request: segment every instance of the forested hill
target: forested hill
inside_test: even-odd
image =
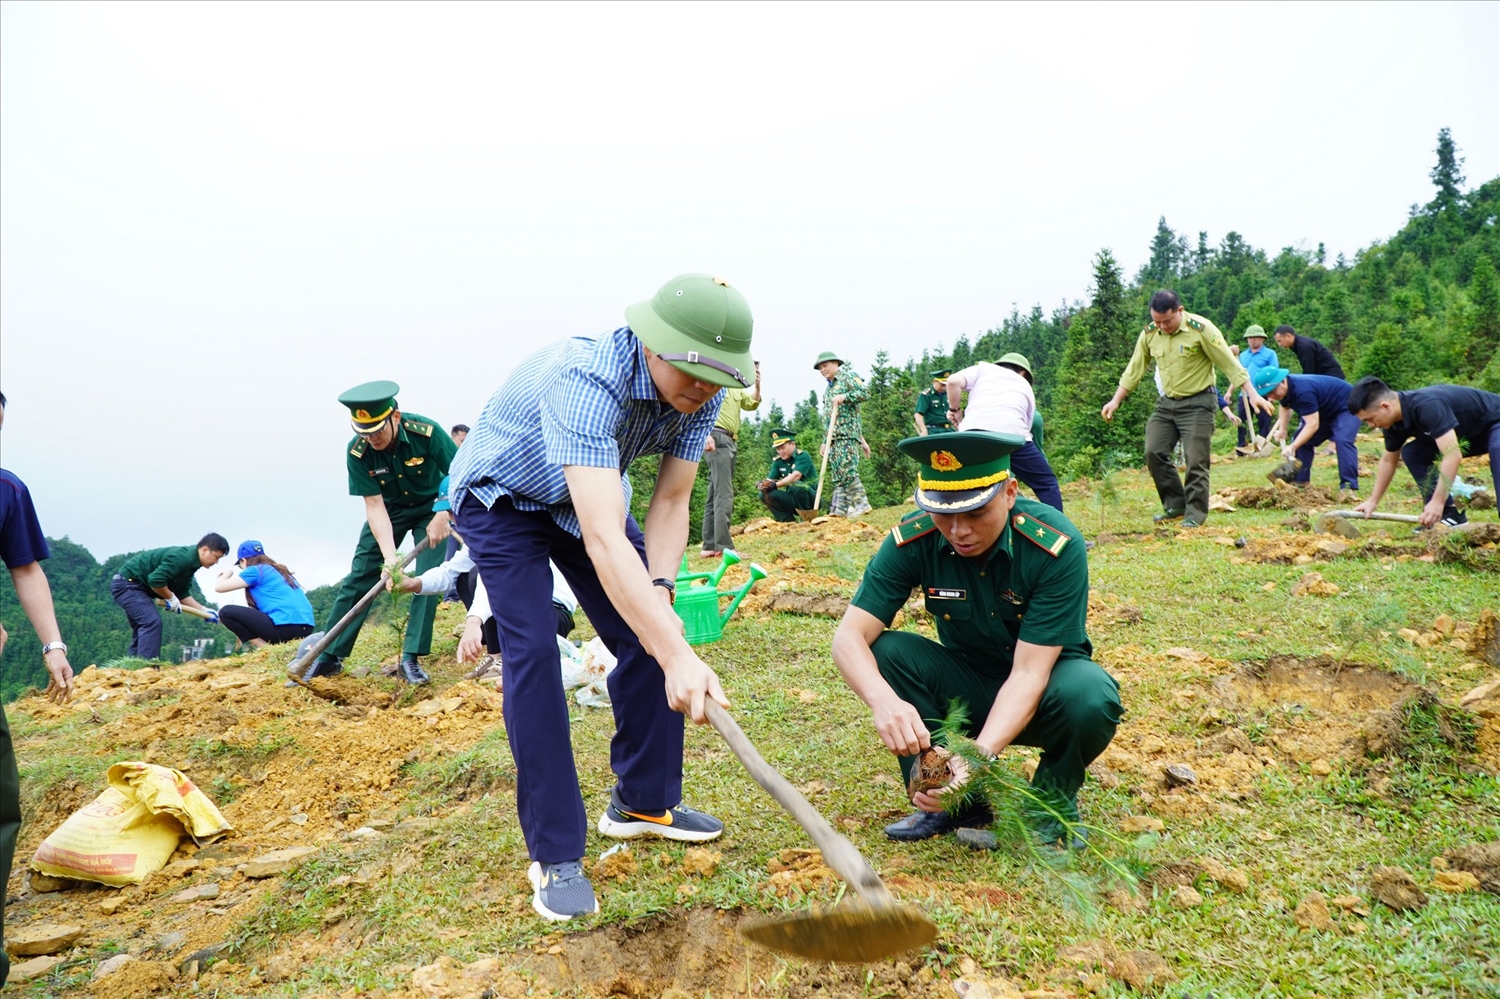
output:
[[[112,601],[108,585],[117,568],[136,552],[113,555],[101,565],[87,549],[66,538],[48,540],[52,556],[43,562],[63,639],[69,647],[68,657],[75,670],[125,657],[130,643],[130,628],[123,611]],[[9,635],[0,663],[0,697],[9,702],[32,686],[44,687],[47,682],[38,639],[20,607],[8,572],[0,572],[0,619]],[[234,640],[228,631],[190,615],[164,614],[163,658],[178,660],[181,646],[191,646],[197,637],[216,639],[215,654],[222,654]],[[195,581],[191,595],[206,606],[216,606],[206,600]]]
[[[1370,205],[1371,213],[1389,212],[1396,234],[1347,258],[1328,259],[1323,245],[1284,247],[1274,253],[1249,245],[1239,232],[1228,232],[1215,245],[1207,232],[1178,232],[1163,217],[1149,240],[1149,262],[1128,280],[1111,249],[1100,249],[1092,262],[1091,301],[1017,311],[973,340],[961,333],[948,345],[935,343],[900,364],[881,353],[870,369],[858,371],[871,387],[871,398],[860,407],[871,454],[860,470],[874,504],[898,503],[910,495],[915,468],[893,445],[913,432],[912,403],[931,369],[962,366],[1017,350],[1028,357],[1036,374],[1036,393],[1046,424],[1045,449],[1055,469],[1064,477],[1094,476],[1113,468],[1142,464],[1143,426],[1155,399],[1148,383],[1130,396],[1110,424],[1099,419],[1100,406],[1111,396],[1148,315],[1146,302],[1159,287],[1178,290],[1187,310],[1208,316],[1234,344],[1253,323],[1270,331],[1284,323],[1334,349],[1351,380],[1374,374],[1401,390],[1449,381],[1500,390],[1500,280],[1500,177],[1467,190],[1460,155],[1447,128],[1438,134],[1432,200],[1422,206]],[[736,519],[760,514],[752,483],[764,474],[770,450],[768,431],[787,417],[778,405],[767,405],[742,427],[739,451],[745,482],[737,469]],[[802,447],[816,456],[822,439],[817,392],[796,403],[789,421]],[[1299,370],[1291,351],[1280,350],[1283,366]],[[637,482],[636,500],[650,496],[650,486]]]

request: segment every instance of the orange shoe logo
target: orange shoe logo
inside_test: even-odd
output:
[[[622,814],[632,818],[663,825],[669,826],[673,824],[673,816],[671,811],[668,811],[659,816],[636,813],[622,810]]]

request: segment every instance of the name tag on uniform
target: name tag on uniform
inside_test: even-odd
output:
[[[967,592],[963,589],[959,589],[936,587],[928,587],[925,594],[931,598],[940,599],[967,600]]]
[[[385,474],[389,474],[390,470],[389,466],[384,468],[378,468],[372,470],[368,473],[372,476]]]

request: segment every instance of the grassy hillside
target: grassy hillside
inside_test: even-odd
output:
[[[457,608],[441,610],[431,688],[411,692],[375,675],[336,681],[340,705],[281,685],[284,650],[151,672],[89,671],[74,706],[55,708],[32,696],[10,707],[27,803],[6,934],[43,922],[74,922],[84,933],[61,965],[12,991],[21,996],[419,997],[540,996],[952,996],[960,978],[968,995],[1306,997],[1494,996],[1500,988],[1500,900],[1453,871],[1465,861],[1444,851],[1500,839],[1500,697],[1458,705],[1467,692],[1500,676],[1500,641],[1491,634],[1500,591],[1494,545],[1471,549],[1414,538],[1402,524],[1335,543],[1297,527],[1335,477],[1331,459],[1319,459],[1309,495],[1265,488],[1269,460],[1218,463],[1213,485],[1234,491],[1237,508],[1192,531],[1153,530],[1154,491],[1142,470],[1068,485],[1069,513],[1093,539],[1091,629],[1099,660],[1120,680],[1128,715],[1080,798],[1104,857],[1080,856],[1064,871],[1020,848],[975,853],[949,838],[908,845],[885,840],[880,826],[907,812],[896,766],[828,660],[835,617],[898,508],[881,509],[861,523],[762,526],[740,537],[742,551],[772,572],[719,642],[702,650],[724,679],[740,722],[765,755],[858,845],[901,898],[919,904],[940,926],[934,947],[866,968],[811,965],[745,949],[733,929],[747,915],[834,901],[841,891],[799,830],[753,783],[710,729],[689,730],[686,759],[688,802],[725,818],[729,834],[705,852],[641,840],[594,871],[603,912],[560,931],[532,915],[498,694],[464,681],[452,655]],[[175,865],[140,888],[43,891],[25,874],[25,857],[64,816],[97,794],[109,763],[141,758],[182,768],[220,804],[238,834],[202,852],[183,846]],[[574,707],[573,739],[587,804],[594,815],[608,798],[609,712]],[[1408,871],[1428,901],[1404,913],[1376,901],[1371,879],[1383,864]],[[279,876],[248,881],[240,865],[273,848],[316,846],[303,865]],[[391,628],[371,628],[351,661],[372,667],[399,649]],[[1163,769],[1178,762],[1194,769],[1197,785],[1168,790]],[[98,964],[126,951],[139,960],[91,985]],[[1415,494],[1399,479],[1387,508],[1416,513]],[[1002,762],[1022,774],[1036,753],[1013,749]],[[1134,873],[1133,885],[1110,878],[1105,859]],[[216,897],[178,901],[184,891],[211,885]],[[590,834],[591,861],[614,843]],[[932,632],[915,610],[901,626]]]

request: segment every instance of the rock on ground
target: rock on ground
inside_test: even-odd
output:
[[[1443,857],[1452,869],[1472,873],[1478,880],[1480,887],[1493,894],[1500,894],[1500,841],[1451,849],[1444,852]]]
[[[1371,873],[1370,891],[1373,898],[1398,912],[1420,909],[1427,904],[1428,898],[1408,872],[1399,867],[1377,866]]]
[[[17,983],[26,981],[46,975],[67,959],[57,956],[38,956],[24,962],[16,963],[11,966],[7,981],[11,983]]]
[[[69,924],[41,923],[7,931],[5,943],[6,950],[12,955],[21,957],[54,954],[69,948],[82,936],[83,930],[81,926]]]
[[[1331,916],[1324,896],[1318,892],[1309,892],[1294,910],[1293,917],[1297,925],[1303,929],[1321,932],[1333,932],[1336,928]]]
[[[1137,991],[1147,994],[1154,994],[1176,979],[1177,975],[1169,963],[1159,955],[1146,950],[1132,950],[1122,953],[1108,969],[1111,975]]]
[[[318,848],[309,846],[300,846],[271,851],[256,858],[248,863],[244,873],[247,878],[265,878],[286,872],[298,866],[303,859],[316,852]]]

